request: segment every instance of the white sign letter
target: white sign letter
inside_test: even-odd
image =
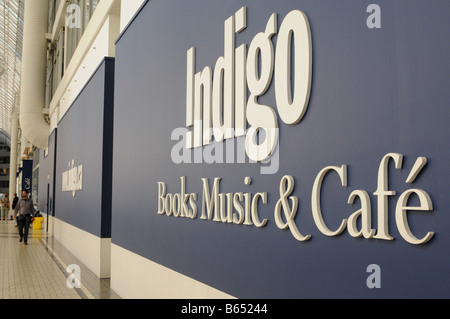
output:
[[[396,207],[395,214],[397,226],[400,233],[403,238],[408,242],[412,244],[422,244],[427,242],[433,237],[434,233],[429,231],[424,238],[420,239],[416,238],[412,233],[408,224],[407,215],[407,210],[414,210],[429,211],[433,210],[432,202],[430,197],[425,191],[418,189],[409,189],[401,194],[398,200]],[[407,206],[408,200],[411,194],[418,195],[420,202],[420,206],[416,207]]]
[[[316,224],[319,230],[324,234],[328,236],[334,236],[339,234],[345,229],[347,220],[345,218],[339,227],[335,232],[331,230],[326,226],[322,216],[320,200],[320,196],[323,179],[328,172],[333,170],[338,173],[342,184],[342,186],[347,186],[347,167],[345,164],[340,167],[334,166],[330,166],[326,167],[320,171],[316,178],[314,183],[312,192],[311,205],[313,217]]]
[[[298,10],[293,10],[284,19],[279,31],[277,43],[276,65],[275,74],[275,93],[278,111],[281,119],[287,124],[295,124],[299,122],[306,111],[308,104],[310,95],[312,71],[312,54],[311,35],[308,20],[305,14]],[[294,92],[292,92],[291,85],[291,55],[292,39],[295,34],[295,83]],[[294,101],[291,95],[295,96]]]

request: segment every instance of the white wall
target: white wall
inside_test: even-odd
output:
[[[124,31],[123,30],[127,25],[133,17],[137,11],[144,2],[146,0],[123,0],[121,3],[120,24],[120,32]]]
[[[119,6],[121,2],[118,0],[100,1],[95,11],[68,65],[50,104],[49,109],[49,114],[51,121],[50,125],[51,127],[50,132],[57,127],[58,121],[62,118],[81,90],[85,85],[104,57],[115,57],[115,40],[119,34],[120,28]]]
[[[111,238],[100,238],[60,220],[54,217],[49,219],[49,233],[77,258],[97,276],[100,278],[110,278],[111,260]],[[47,227],[44,223],[46,219],[43,222],[43,227]]]

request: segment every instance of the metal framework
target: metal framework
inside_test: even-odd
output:
[[[0,0],[0,131],[5,136],[10,137],[11,131],[11,119],[13,112],[17,112],[16,108],[19,104],[21,72],[23,26],[24,0]]]

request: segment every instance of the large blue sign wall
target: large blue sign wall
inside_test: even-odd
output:
[[[448,200],[450,151],[447,143],[450,93],[449,88],[449,7],[446,1],[377,1],[379,11],[368,10],[369,1],[160,1],[148,1],[116,42],[112,219],[112,243],[234,296],[242,298],[450,298],[449,279],[450,210]],[[192,163],[173,160],[182,139],[174,130],[186,128],[187,51],[195,46],[195,74],[210,66],[213,72],[217,58],[224,55],[224,22],[242,7],[246,5],[246,28],[235,35],[237,47],[244,44],[248,47],[258,33],[265,31],[270,15],[277,13],[277,31],[285,16],[293,10],[303,10],[309,21],[312,44],[312,74],[310,98],[307,110],[299,123],[289,125],[280,120],[273,81],[259,99],[260,103],[271,107],[277,116],[279,131],[277,170],[271,174],[261,174],[262,163],[229,163]],[[267,193],[257,203],[257,218],[268,221],[263,227],[201,219],[205,182],[212,193],[214,178],[220,178],[219,193],[246,194],[252,198],[258,193]],[[319,200],[324,224],[333,232],[368,201],[370,212],[370,228],[379,234],[383,228],[393,239],[355,237],[346,229],[334,236],[325,235],[314,216],[314,186],[322,169],[334,166],[324,175]],[[182,218],[158,213],[163,185],[167,194],[191,194],[198,210],[197,218]],[[433,232],[430,240],[420,244],[409,243],[401,227],[403,215],[411,232],[418,240]],[[430,208],[417,211],[403,207],[420,206],[427,202],[426,192]],[[312,237],[302,241],[294,236],[296,228],[301,235]],[[271,39],[276,54],[277,33]],[[377,190],[386,181],[385,190],[389,195]],[[348,204],[352,192],[359,194]],[[242,144],[244,136],[232,140]],[[217,149],[225,143],[215,143],[211,145]],[[387,225],[381,222],[386,211]],[[356,228],[362,228],[360,215]],[[288,192],[288,183],[294,188]]]
[[[109,238],[111,234],[112,141],[113,117],[114,63],[114,58],[105,58],[99,66],[64,116],[60,121],[58,127],[58,139],[56,155],[55,208],[55,217],[65,222],[101,238]]]

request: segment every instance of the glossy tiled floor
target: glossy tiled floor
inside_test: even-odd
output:
[[[18,232],[12,221],[6,223],[0,223],[0,299],[117,299],[121,298],[110,289],[109,279],[100,279],[81,263],[57,241],[44,230],[30,229],[28,245],[19,242]],[[72,264],[80,266],[81,284],[78,289],[69,278],[72,274],[67,271],[67,266]]]

